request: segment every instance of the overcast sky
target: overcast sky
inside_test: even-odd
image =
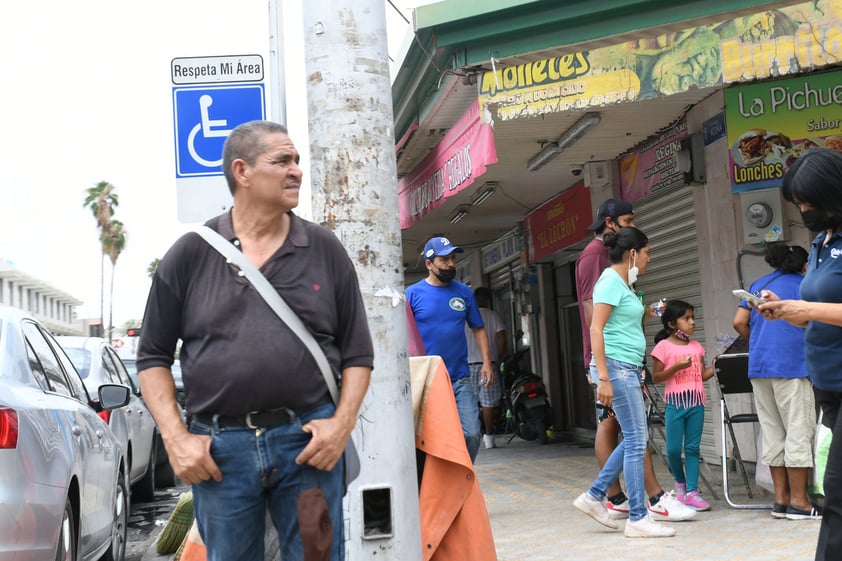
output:
[[[128,245],[118,260],[115,281],[114,326],[142,316],[150,281],[146,271],[151,260],[161,257],[178,236],[193,225],[179,223],[176,199],[170,60],[179,57],[260,53],[268,65],[268,0],[153,0],[132,4],[103,0],[47,0],[38,2],[4,2],[0,8],[0,51],[2,55],[2,136],[0,140],[0,259],[12,262],[17,268],[85,302],[77,310],[79,317],[99,317],[100,247],[94,217],[82,204],[86,189],[105,179],[114,184],[120,201],[114,217],[123,222],[128,233]],[[299,122],[307,105],[302,99],[304,74],[295,52],[300,53],[300,14],[297,0],[284,0],[288,42],[288,107],[290,135],[301,151],[307,122]],[[385,6],[389,31],[389,53],[396,58],[408,26],[387,0]],[[410,0],[391,0],[411,19],[409,8],[422,2]]]

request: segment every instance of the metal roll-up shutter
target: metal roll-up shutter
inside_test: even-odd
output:
[[[507,265],[487,275],[488,277],[489,287],[493,290],[499,290],[507,287],[511,284],[512,278],[511,267]]]
[[[683,300],[693,305],[696,324],[693,339],[705,345],[704,312],[702,305],[700,271],[692,186],[681,186],[665,192],[661,191],[634,203],[635,224],[646,234],[650,241],[651,260],[646,272],[636,283],[637,290],[644,292],[646,303],[650,304],[661,298]],[[701,456],[709,460],[718,457],[714,428],[714,419],[718,418],[718,411],[714,413],[712,407],[715,394],[711,379],[705,383],[707,388],[706,422],[704,426],[701,445]],[[648,321],[645,325],[647,344],[647,362],[651,362],[649,355],[654,345],[654,337],[662,327],[660,321]],[[711,349],[707,349],[706,364],[711,364],[714,357]],[[660,450],[664,442],[656,442]]]

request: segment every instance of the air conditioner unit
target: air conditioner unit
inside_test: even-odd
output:
[[[586,186],[592,188],[597,187],[603,187],[609,185],[611,181],[609,166],[609,161],[593,161],[584,163],[584,181]]]

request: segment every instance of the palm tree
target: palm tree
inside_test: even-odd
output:
[[[156,271],[161,261],[161,258],[154,258],[150,263],[147,268],[147,273],[150,278],[153,278]]]
[[[113,332],[113,294],[116,263],[117,259],[124,249],[126,244],[127,238],[125,227],[121,220],[111,219],[108,230],[104,230],[101,239],[104,254],[108,255],[112,265],[109,296],[109,324],[107,336],[110,342]]]
[[[106,232],[110,228],[114,209],[118,206],[119,202],[118,196],[114,191],[114,186],[106,181],[101,181],[93,187],[86,189],[86,196],[83,203],[83,207],[89,208],[97,222],[97,226],[100,231],[100,238],[101,244],[106,237]],[[101,259],[101,282],[100,305],[100,327],[104,326],[103,312],[104,310],[104,263],[106,251],[103,245]]]

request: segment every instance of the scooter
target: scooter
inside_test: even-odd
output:
[[[553,411],[549,403],[546,389],[541,377],[525,369],[521,364],[530,349],[526,347],[501,361],[500,369],[504,383],[503,405],[506,409],[507,426],[510,422],[515,435],[525,440],[538,440],[542,445],[548,442],[547,427],[551,426],[553,421]]]

